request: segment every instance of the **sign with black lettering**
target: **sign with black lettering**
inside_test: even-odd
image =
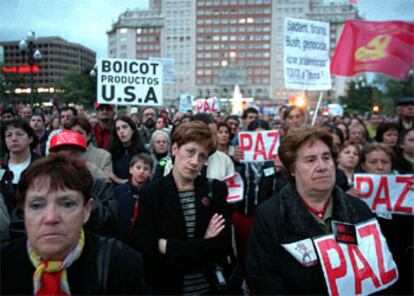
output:
[[[369,174],[355,174],[354,179],[354,187],[360,192],[359,197],[370,207],[371,211],[380,214],[386,214],[388,213],[393,214],[414,215],[414,193],[411,189],[414,183],[414,175],[391,175]]]
[[[289,89],[314,90],[326,90],[331,89],[331,79],[330,72],[329,51],[330,45],[329,23],[305,20],[301,19],[285,18],[284,31],[284,65],[285,87]]]
[[[120,59],[106,58],[98,61],[97,68],[97,99],[98,103],[117,105],[163,106],[163,101],[162,91],[163,73],[162,64],[158,61],[136,60]]]

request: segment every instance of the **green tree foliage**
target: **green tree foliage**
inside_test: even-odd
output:
[[[410,75],[406,81],[399,81],[380,75],[376,75],[371,84],[368,84],[366,80],[364,79],[356,81],[351,81],[348,86],[348,91],[347,96],[341,97],[339,98],[341,103],[347,106],[346,111],[350,113],[355,113],[362,114],[366,112],[371,112],[374,105],[378,105],[380,108],[380,113],[385,114],[394,114],[395,110],[395,106],[398,99],[403,96],[414,96],[414,76]]]
[[[91,68],[88,68],[81,72],[74,69],[71,69],[66,77],[59,81],[58,82],[58,87],[64,91],[58,94],[58,99],[62,102],[67,104],[71,103],[78,104],[83,104],[86,106],[91,106],[96,100],[96,79],[89,75]]]

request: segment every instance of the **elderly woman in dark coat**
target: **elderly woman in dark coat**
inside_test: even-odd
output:
[[[292,256],[282,245],[296,242],[317,236],[331,233],[331,221],[335,220],[355,224],[373,218],[369,208],[361,201],[355,198],[348,197],[341,189],[335,186],[335,176],[334,151],[332,143],[332,138],[327,131],[315,128],[293,130],[287,134],[279,148],[279,156],[290,177],[290,183],[274,196],[260,205],[256,212],[253,224],[247,259],[248,283],[254,294],[328,294],[321,266],[316,264],[311,266],[307,266]]]

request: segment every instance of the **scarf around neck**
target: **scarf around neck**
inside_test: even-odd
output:
[[[78,242],[74,249],[68,254],[64,260],[48,261],[40,259],[40,256],[32,246],[27,241],[27,250],[31,261],[35,269],[33,276],[33,283],[34,289],[33,294],[37,296],[40,295],[71,295],[68,282],[66,269],[75,261],[80,257],[85,243],[85,235],[82,228]]]

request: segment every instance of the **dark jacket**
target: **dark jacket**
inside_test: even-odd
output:
[[[281,245],[325,234],[322,228],[305,207],[294,185],[290,183],[278,194],[260,205],[256,212],[252,230],[247,259],[248,283],[254,294],[328,294],[322,270],[319,264],[309,267],[304,267],[291,255],[284,249]],[[367,205],[358,199],[347,196],[340,188],[336,187],[332,194],[333,200],[332,219],[356,224],[374,217]]]
[[[6,170],[4,174],[2,179],[0,181],[0,189],[2,194],[10,216],[14,213],[13,212],[17,206],[18,203],[16,195],[17,191],[17,186],[19,185],[12,183],[13,179],[13,174],[10,170],[8,166],[8,163],[9,159],[7,156],[7,161],[6,161],[4,169]],[[39,155],[33,152],[31,152],[31,162],[29,166],[36,160],[39,159]],[[23,170],[22,175],[24,172]]]
[[[171,172],[169,175],[142,188],[139,217],[132,234],[132,245],[143,253],[145,266],[150,282],[155,294],[177,294],[182,293],[183,275],[198,272],[204,273],[207,278],[212,273],[215,261],[221,263],[231,251],[231,209],[226,202],[227,188],[223,182],[214,180],[209,187],[207,178],[199,176],[194,180],[196,213],[195,237],[191,239],[187,238],[187,234],[182,207],[178,195],[178,190]],[[223,215],[225,219],[225,227],[221,233],[213,238],[203,239],[210,220],[215,213]],[[167,239],[166,255],[160,254],[157,241],[161,238]]]
[[[139,187],[134,186],[128,182],[114,188],[115,197],[118,203],[118,215],[119,219],[117,237],[119,239],[122,241],[126,241],[129,235],[130,230],[132,223],[131,218],[133,217],[135,205],[139,198],[140,192]]]
[[[236,165],[236,169],[240,174],[243,180],[244,186],[244,199],[241,201],[235,204],[236,211],[248,216],[253,216],[258,205],[265,200],[271,197],[273,193],[274,188],[276,179],[276,172],[274,166],[273,161],[267,161],[263,163],[258,175],[251,167],[255,164],[247,163],[240,163]]]
[[[69,286],[72,295],[88,295],[107,294],[111,295],[136,294],[147,294],[148,291],[145,285],[142,258],[140,254],[131,249],[126,245],[118,241],[113,246],[110,258],[110,267],[108,277],[106,293],[105,294],[98,283],[98,271],[97,267],[98,257],[98,251],[104,242],[100,237],[91,233],[86,233],[85,238],[85,245],[80,258],[73,263],[67,270]],[[1,268],[2,272],[1,276],[0,295],[18,294],[33,295],[33,276],[35,269],[28,256],[25,239],[21,239],[16,241],[2,245],[1,254]]]

